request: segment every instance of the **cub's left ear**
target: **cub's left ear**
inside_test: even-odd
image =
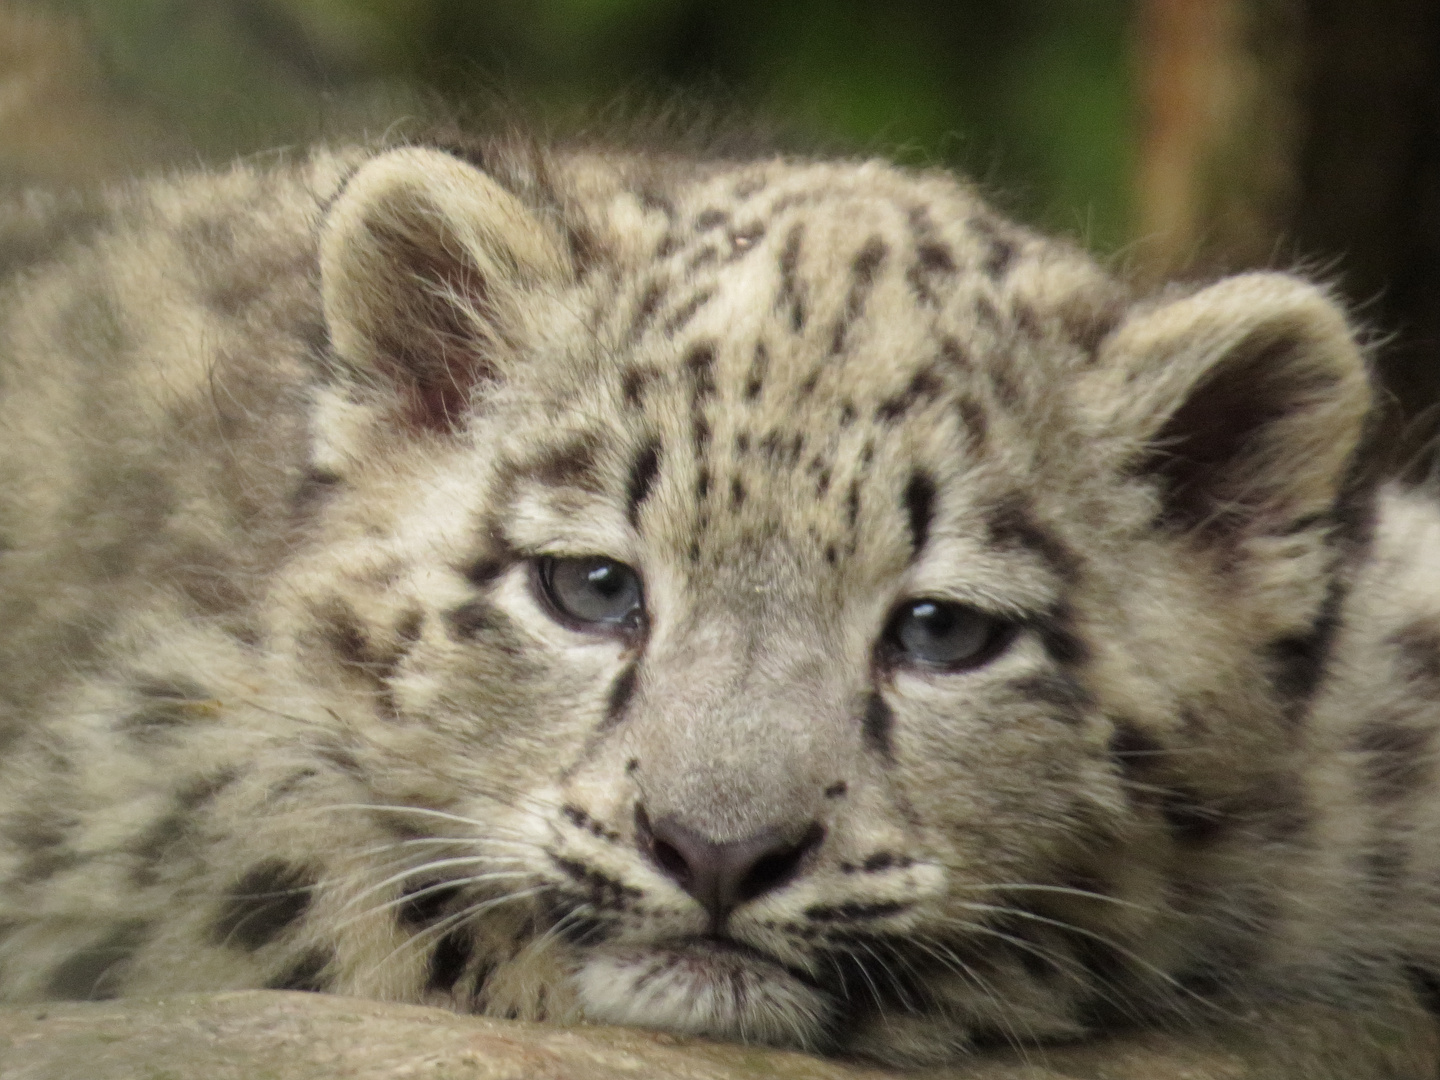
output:
[[[444,432],[462,423],[475,385],[498,376],[507,354],[515,352],[538,293],[572,275],[565,248],[548,224],[486,174],[443,152],[409,147],[386,153],[365,163],[348,182],[325,218],[319,242],[323,308],[334,350],[349,372],[392,398],[390,412],[408,426]]]
[[[1342,311],[1319,287],[1276,273],[1253,273],[1230,278],[1191,294],[1137,307],[1104,344],[1096,368],[1080,382],[1081,401],[1104,433],[1120,438],[1131,474],[1149,475],[1159,482],[1163,524],[1179,531],[1280,532],[1333,510],[1345,489],[1364,435],[1373,393],[1365,360]]]

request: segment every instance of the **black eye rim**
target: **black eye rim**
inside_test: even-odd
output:
[[[928,595],[906,597],[891,609],[876,647],[876,659],[887,670],[905,669],[918,672],[938,674],[955,674],[973,671],[985,666],[1000,656],[1016,638],[1025,625],[1023,620],[1000,616],[970,604]],[[939,663],[915,656],[900,642],[899,632],[901,620],[923,604],[932,604],[961,610],[981,617],[987,624],[986,640],[975,653],[952,663]]]
[[[551,618],[565,628],[581,633],[604,636],[616,636],[629,639],[643,634],[648,624],[643,579],[635,568],[619,560],[603,555],[540,555],[530,558],[530,573],[532,589]],[[588,620],[569,611],[559,599],[553,586],[553,577],[556,566],[568,562],[585,562],[608,563],[622,568],[633,576],[638,600],[624,618],[611,620]]]

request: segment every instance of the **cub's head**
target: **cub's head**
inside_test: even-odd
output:
[[[469,845],[463,857],[418,859],[387,887],[430,897],[450,952],[430,987],[469,1009],[555,1014],[914,1062],[946,1057],[973,1039],[1066,1036],[1099,1011],[1178,1001],[1231,967],[1268,912],[1269,888],[1236,853],[1284,843],[1306,824],[1286,759],[1319,675],[1352,555],[1363,543],[1366,494],[1353,465],[1371,398],[1365,367],[1342,316],[1322,292],[1289,276],[1257,274],[1137,300],[1076,251],[1006,223],[950,178],[868,163],[699,165],[598,157],[498,158],[480,166],[414,147],[372,158],[327,212],[320,259],[336,375],[314,408],[314,466],[330,490],[288,584],[295,659],[331,688],[335,732],[372,802],[423,835]]]

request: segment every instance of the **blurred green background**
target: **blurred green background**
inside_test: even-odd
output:
[[[545,123],[571,127],[607,104],[618,113],[672,102],[713,102],[718,112],[772,122],[803,146],[884,154],[905,162],[959,167],[977,179],[1011,212],[1104,251],[1116,249],[1129,235],[1132,131],[1128,60],[1130,4],[1120,0],[337,0],[54,0],[86,20],[108,85],[187,138],[205,156],[308,138],[337,124],[336,115],[393,116],[424,109],[425,95],[479,105],[499,97],[522,102]]]

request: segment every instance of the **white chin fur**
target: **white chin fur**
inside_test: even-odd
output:
[[[680,1034],[801,1049],[815,1049],[825,1042],[825,1027],[832,1007],[828,998],[779,966],[749,955],[701,941],[672,948],[620,947],[593,951],[573,977],[584,1015],[591,1022],[655,1029]]]

